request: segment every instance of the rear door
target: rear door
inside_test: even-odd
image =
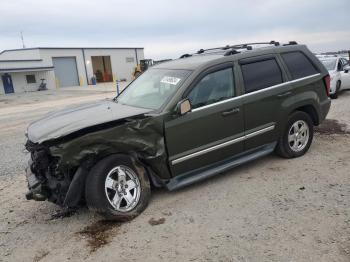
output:
[[[245,130],[245,150],[249,150],[267,144],[277,141],[280,131],[283,127],[280,120],[285,116],[282,104],[293,95],[292,83],[285,83],[287,78],[276,55],[272,54],[239,60],[241,75],[244,88],[244,94],[242,98],[244,106]]]
[[[240,100],[235,99],[236,95],[236,91],[232,63],[208,69],[198,77],[185,93],[183,97],[190,100],[192,107],[192,111],[182,116],[175,116],[165,122],[165,136],[169,157],[169,165],[174,176],[190,172],[210,165],[235,155],[243,151],[243,144],[244,126],[242,105]]]
[[[345,66],[349,65],[349,63],[346,59],[342,58],[341,59],[342,67],[340,72],[341,76],[341,87],[342,89],[346,89],[350,88],[350,71],[345,72],[344,69]]]

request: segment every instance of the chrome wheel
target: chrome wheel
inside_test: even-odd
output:
[[[290,148],[295,152],[299,152],[303,150],[306,146],[308,143],[310,135],[309,128],[308,124],[303,120],[298,120],[290,127],[288,135],[288,143]]]
[[[140,197],[141,190],[140,186],[140,182],[138,177],[133,170],[125,166],[121,165],[116,167],[115,167],[110,171],[106,177],[105,184],[105,191],[107,198],[109,202],[116,211],[127,212],[131,210],[138,204]]]

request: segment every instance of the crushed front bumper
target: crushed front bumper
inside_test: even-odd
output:
[[[43,189],[41,183],[34,173],[31,170],[32,160],[28,160],[28,165],[25,170],[26,174],[27,184],[28,182],[28,187],[29,191],[25,195],[27,200],[31,200],[32,199],[38,201],[44,201],[48,198],[47,197],[44,190]]]

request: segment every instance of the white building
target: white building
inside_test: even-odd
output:
[[[41,82],[44,78],[48,89],[61,88],[69,86],[80,86],[93,84],[92,78],[94,75],[98,83],[103,82],[126,81],[132,80],[132,74],[135,67],[144,56],[143,48],[56,48],[41,47],[37,48],[31,48],[7,50],[0,53],[0,94],[24,92],[37,90]]]

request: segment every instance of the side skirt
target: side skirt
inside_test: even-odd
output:
[[[206,166],[177,176],[169,180],[169,182],[165,185],[168,190],[172,191],[189,185],[206,179],[213,176],[248,162],[269,154],[273,152],[277,142],[274,142],[257,148],[249,150],[230,158],[216,163],[212,165]]]

